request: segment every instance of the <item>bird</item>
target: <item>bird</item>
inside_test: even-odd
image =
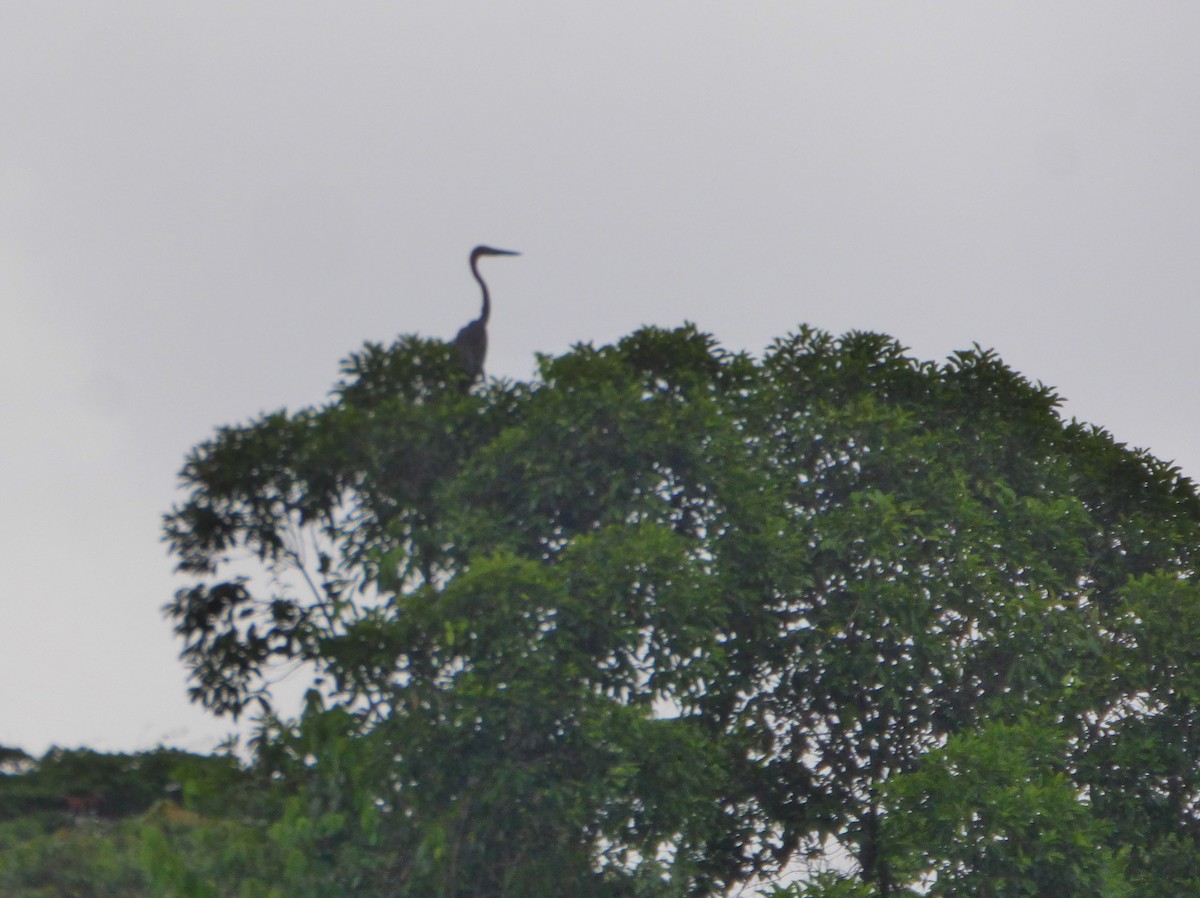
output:
[[[481,377],[487,348],[487,335],[486,328],[490,313],[490,300],[488,288],[478,271],[477,265],[479,258],[487,256],[517,256],[519,252],[497,249],[482,245],[474,248],[470,254],[470,270],[482,288],[482,308],[480,317],[472,321],[460,329],[454,341],[460,355],[461,366],[468,378],[467,383],[468,387]]]

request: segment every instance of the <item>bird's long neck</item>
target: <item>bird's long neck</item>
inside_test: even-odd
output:
[[[477,268],[478,257],[473,256],[471,259],[471,270],[475,278],[481,286],[482,292],[482,308],[481,315],[479,320],[485,324],[488,322],[490,314],[490,299],[488,289]]]

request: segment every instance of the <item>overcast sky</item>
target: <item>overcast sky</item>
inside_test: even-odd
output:
[[[1057,386],[1073,414],[1200,475],[1200,425],[1193,408],[1200,277],[1200,5],[1182,2],[974,3],[636,2],[50,2],[2,4],[0,41],[0,742],[39,753],[52,744],[130,751],[163,743],[208,750],[230,727],[188,704],[177,645],[159,611],[178,585],[158,535],[185,452],[219,425],[322,401],[348,351],[404,332],[449,337],[479,309],[465,256],[477,242],[523,251],[486,264],[494,298],[489,371],[527,378],[537,351],[559,353],[578,341],[608,342],[643,324],[695,322],[729,348],[756,351],[799,325],[888,332],[926,359],[980,342],[1031,378]]]

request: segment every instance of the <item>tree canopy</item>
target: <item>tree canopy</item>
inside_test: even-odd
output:
[[[1181,894],[1200,881],[1197,743],[1200,498],[1176,468],[1059,413],[1060,398],[976,347],[939,364],[916,360],[888,336],[799,330],[754,359],[688,327],[639,330],[616,344],[542,358],[531,382],[492,381],[466,394],[450,347],[411,336],[352,354],[326,404],[222,428],[190,454],[181,475],[186,496],[165,519],[166,540],[189,582],[168,606],[199,699],[218,713],[262,715],[256,762],[278,786],[274,826],[227,894],[269,894],[268,883],[295,895],[706,895],[745,884],[785,883],[793,895],[950,895]],[[272,683],[285,674],[311,683],[304,714],[284,720],[272,705]]]

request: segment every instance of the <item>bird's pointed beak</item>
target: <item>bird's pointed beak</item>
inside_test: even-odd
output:
[[[520,252],[493,248],[485,245],[479,245],[471,253],[471,259],[490,256],[516,256],[521,255]]]

